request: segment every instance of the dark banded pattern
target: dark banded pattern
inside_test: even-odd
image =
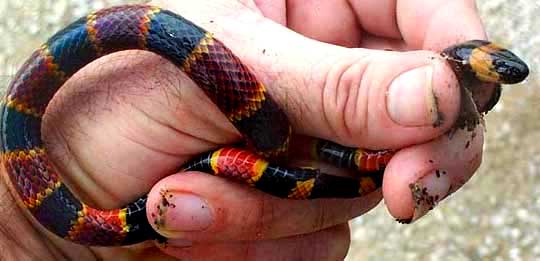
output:
[[[312,153],[314,158],[321,159],[340,167],[347,168],[355,170],[361,174],[379,171],[384,169],[396,151],[388,150],[383,150],[377,151],[355,148],[346,147],[335,143],[323,140],[313,140],[314,144],[312,146]]]
[[[358,178],[342,177],[325,174],[314,168],[286,168],[270,163],[264,158],[248,150],[237,148],[223,148],[213,152],[206,153],[182,167],[182,171],[199,171],[246,183],[260,190],[279,197],[295,199],[309,199],[325,197],[337,197],[346,198],[363,196],[375,190],[381,186],[384,169],[383,165],[378,169],[362,171]],[[380,152],[367,152],[364,157],[376,156]],[[351,169],[358,170],[354,164]]]
[[[95,209],[83,203],[63,184],[60,176],[48,156],[41,137],[41,119],[51,99],[68,78],[84,66],[98,58],[113,52],[134,49],[151,51],[168,59],[186,73],[212,100],[243,135],[246,144],[253,152],[236,148],[225,148],[205,154],[185,166],[184,170],[199,170],[243,182],[277,196],[298,199],[325,197],[354,197],[364,195],[380,187],[385,167],[393,155],[393,151],[372,151],[348,148],[321,140],[314,148],[316,157],[343,167],[352,168],[360,173],[357,179],[327,175],[313,168],[284,168],[266,160],[261,156],[286,159],[291,132],[291,128],[285,114],[267,94],[264,86],[255,76],[226,46],[203,29],[174,13],[147,5],[127,5],[100,10],[78,20],[57,33],[31,55],[15,76],[1,102],[0,113],[0,145],[2,165],[22,202],[38,222],[57,235],[80,244],[106,246],[132,244],[151,239],[163,239],[150,225],[146,217],[146,196],[120,209],[106,210]],[[528,71],[527,66],[509,51],[485,42],[473,41],[447,48],[443,53],[453,67],[460,81],[464,79],[476,86],[475,81],[489,81],[497,83],[514,83],[525,78]]]

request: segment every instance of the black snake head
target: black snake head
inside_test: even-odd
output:
[[[458,77],[467,80],[475,79],[481,82],[497,83],[502,84],[514,84],[522,81],[529,75],[529,69],[526,63],[516,55],[510,51],[488,41],[480,40],[473,40],[451,46],[442,51],[443,57],[447,59]]]
[[[529,73],[529,69],[526,63],[516,55],[510,51],[488,41],[482,40],[472,40],[451,46],[443,50],[441,54],[447,61],[452,68],[462,88],[462,93],[461,110],[460,115],[456,123],[456,127],[472,130],[482,121],[482,115],[491,110],[498,102],[501,96],[501,84],[513,84],[518,83],[526,79]]]

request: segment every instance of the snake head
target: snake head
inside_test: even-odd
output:
[[[451,46],[443,50],[441,54],[447,61],[453,70],[461,86],[461,111],[454,127],[473,131],[477,125],[483,121],[483,115],[489,111],[496,105],[500,98],[501,94],[501,84],[514,84],[525,80],[529,73],[529,69],[526,63],[516,55],[510,51],[488,41],[482,40],[472,40]]]
[[[529,68],[525,62],[512,52],[488,41],[482,40],[473,40],[458,44],[443,50],[442,54],[449,62],[458,76],[464,78],[473,77],[482,82],[505,84],[514,84],[523,81],[529,75]]]

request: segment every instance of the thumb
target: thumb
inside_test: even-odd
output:
[[[253,70],[259,79],[266,84],[270,93],[289,116],[295,131],[307,135],[328,139],[345,145],[372,148],[397,148],[430,140],[440,135],[450,128],[457,116],[459,107],[459,90],[457,81],[450,67],[435,53],[426,51],[400,52],[345,48],[312,40],[294,32],[281,25],[276,23],[249,9],[244,12],[235,9],[234,15],[220,14],[203,18],[194,6],[192,10],[182,10],[182,14],[213,33],[215,37],[221,40]],[[226,12],[214,7],[215,12]]]
[[[329,139],[345,145],[373,148],[397,148],[430,140],[447,131],[453,124],[459,112],[460,95],[459,86],[453,72],[446,62],[435,53],[427,51],[399,52],[345,48],[323,43],[306,38],[270,21],[265,21],[250,28],[252,23],[243,22],[245,30],[254,32],[253,41],[232,42],[231,48],[239,47],[238,52],[269,87],[270,92],[287,112],[295,129],[303,134]]]

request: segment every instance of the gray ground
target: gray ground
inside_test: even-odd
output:
[[[352,244],[348,260],[530,260],[540,259],[540,187],[536,186],[540,181],[540,147],[536,144],[540,139],[540,116],[537,112],[540,104],[540,95],[538,87],[540,80],[537,69],[540,62],[540,37],[538,33],[540,26],[540,2],[533,0],[479,0],[478,5],[491,39],[511,49],[526,60],[532,69],[531,78],[524,84],[505,89],[503,99],[487,119],[488,129],[484,161],[478,173],[463,189],[441,204],[432,213],[413,225],[399,225],[388,215],[383,204],[371,212],[353,221]],[[4,19],[0,20],[0,86],[4,88],[20,64],[33,49],[44,41],[47,36],[68,22],[90,10],[117,3],[125,3],[127,0],[74,0],[56,1],[30,0],[26,1],[4,0],[0,2],[0,13]]]

